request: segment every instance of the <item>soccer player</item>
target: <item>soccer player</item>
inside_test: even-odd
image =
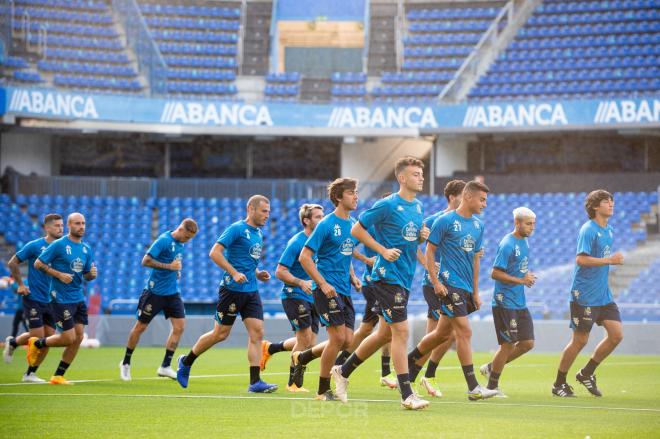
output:
[[[442,393],[439,388],[435,379],[437,368],[441,360],[454,341],[453,331],[451,335],[448,339],[433,350],[430,355],[424,377],[421,378],[420,383],[430,397],[441,397]],[[426,332],[429,333],[433,331],[437,325],[441,312],[441,300],[435,293],[431,282],[429,278],[428,270],[426,269],[422,284],[423,294],[428,306]],[[462,180],[451,180],[446,185],[444,189],[444,194],[447,200],[448,204],[446,209],[435,213],[424,219],[424,225],[430,229],[436,219],[440,216],[446,213],[457,209],[462,199],[462,193],[466,183]],[[425,267],[426,262],[418,247],[418,258]]]
[[[319,382],[316,399],[326,401],[336,399],[330,388],[330,373],[340,350],[348,348],[352,341],[355,317],[355,313],[351,296],[351,283],[358,291],[361,287],[361,282],[354,273],[351,263],[357,241],[351,235],[351,228],[355,221],[349,214],[357,208],[358,197],[357,190],[358,181],[350,178],[338,178],[328,185],[328,195],[335,208],[333,212],[323,218],[309,237],[300,255],[299,260],[303,268],[314,282],[313,287],[314,302],[321,324],[327,328],[328,340],[324,347],[316,346],[292,358],[295,364],[308,362],[305,358],[309,350],[311,356],[316,348],[316,354],[321,348]]]
[[[119,365],[121,379],[125,381],[131,381],[130,367],[132,355],[142,334],[147,328],[154,317],[163,311],[165,318],[170,320],[171,330],[166,343],[165,357],[157,371],[158,376],[176,379],[176,373],[171,367],[171,361],[185,327],[185,309],[180,293],[178,282],[182,268],[182,257],[185,243],[193,239],[198,230],[198,225],[192,218],[185,218],[175,230],[162,233],[152,244],[142,260],[142,265],[151,269],[146,285],[140,297],[137,308],[136,321],[129,335],[124,358]]]
[[[46,336],[29,338],[27,356],[28,364],[33,367],[37,364],[45,348],[54,347],[65,347],[58,367],[50,380],[50,384],[72,384],[63,376],[75,358],[84,334],[84,326],[88,324],[87,308],[83,291],[83,280],[92,281],[98,276],[91,247],[83,239],[86,224],[84,216],[79,213],[71,213],[67,219],[68,234],[52,242],[35,260],[34,267],[51,277],[49,288],[52,301],[51,307],[56,325],[61,332]]]
[[[301,265],[298,259],[306,241],[323,217],[323,207],[317,204],[303,204],[299,210],[299,220],[304,229],[296,234],[289,240],[279,260],[275,275],[283,284],[281,299],[283,308],[295,334],[294,344],[289,348],[290,339],[279,343],[271,343],[264,341],[262,353],[262,362],[265,364],[273,354],[283,350],[299,351],[307,349],[314,345],[319,329],[319,318],[314,307],[314,299],[312,295],[312,281]],[[293,379],[294,367],[292,362],[287,389],[291,392],[309,392],[305,388],[296,384]]]
[[[489,380],[486,388],[499,391],[497,397],[506,397],[499,388],[498,381],[505,365],[524,354],[533,348],[534,342],[533,322],[526,304],[524,288],[533,286],[537,278],[529,269],[529,248],[527,239],[534,232],[536,221],[536,214],[527,207],[519,207],[513,210],[514,226],[514,231],[506,235],[499,244],[492,271],[491,276],[495,281],[492,302],[493,319],[499,347],[491,362],[482,366],[479,371]]]
[[[257,281],[266,282],[271,278],[267,271],[258,269],[263,245],[263,237],[260,227],[264,226],[270,215],[270,202],[264,195],[253,195],[247,202],[247,217],[230,225],[221,235],[210,251],[209,258],[224,271],[218,294],[219,295],[213,330],[201,335],[188,354],[178,357],[177,380],[182,387],[187,388],[191,368],[195,360],[210,348],[228,337],[239,313],[248,332],[248,346],[247,351],[249,364],[250,380],[248,392],[259,393],[270,393],[276,391],[278,386],[261,381],[260,374],[261,347],[263,339],[263,308],[258,290]]]
[[[46,233],[44,237],[31,241],[24,246],[9,260],[8,265],[13,278],[17,285],[17,292],[22,298],[22,303],[28,319],[29,332],[23,333],[16,337],[7,337],[3,353],[5,362],[11,362],[12,355],[17,346],[27,345],[29,337],[46,337],[55,334],[55,322],[50,303],[50,277],[34,267],[34,263],[38,256],[53,242],[63,236],[63,220],[60,214],[47,214],[43,220],[43,227]],[[39,366],[47,354],[48,349],[44,348],[41,355],[36,361],[34,366],[29,366],[22,379],[23,382],[45,382],[35,374]],[[23,262],[28,262],[28,286],[23,281],[19,266]]]
[[[612,253],[613,239],[613,228],[607,223],[613,214],[614,204],[613,196],[605,190],[595,190],[588,194],[585,201],[585,208],[589,219],[581,228],[578,235],[576,263],[571,290],[570,312],[571,316],[570,325],[573,331],[572,338],[562,353],[555,383],[552,389],[552,394],[561,397],[575,397],[571,386],[566,383],[566,376],[577,356],[587,343],[593,323],[605,327],[606,335],[596,348],[587,364],[576,375],[576,380],[581,384],[593,395],[598,397],[603,396],[596,384],[595,368],[610,355],[623,338],[623,330],[619,311],[608,284],[609,265],[623,265],[624,257],[620,252]]]
[[[475,216],[485,208],[489,189],[486,185],[475,181],[471,181],[466,184],[460,205],[456,210],[440,216],[434,221],[426,248],[426,267],[435,292],[441,299],[441,317],[435,330],[424,337],[408,357],[413,379],[422,368],[424,355],[447,340],[453,329],[456,339],[457,353],[467,384],[469,401],[494,397],[498,392],[481,387],[475,377],[472,358],[471,339],[472,332],[469,324],[468,315],[480,308],[482,303],[479,295],[478,282],[480,259],[478,252],[482,249],[483,230],[484,226],[481,220]],[[438,270],[438,261],[441,265]]]
[[[337,397],[344,403],[347,399],[348,378],[354,370],[382,346],[391,340],[391,353],[399,387],[402,397],[401,404],[404,409],[419,410],[428,406],[428,401],[422,400],[413,392],[409,378],[406,351],[409,333],[407,317],[407,306],[409,293],[415,270],[417,246],[428,237],[429,229],[423,226],[423,208],[416,196],[423,189],[423,161],[413,157],[404,157],[396,161],[394,172],[400,187],[399,192],[378,201],[369,209],[360,215],[359,222],[354,225],[352,232],[357,239],[378,254],[371,274],[376,298],[381,309],[382,317],[377,331],[366,338],[344,364],[333,368],[332,374],[335,379]],[[368,231],[371,226],[375,229],[379,242]]]

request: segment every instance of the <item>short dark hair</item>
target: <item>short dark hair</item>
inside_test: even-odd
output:
[[[468,192],[472,193],[481,191],[487,193],[491,192],[490,191],[489,187],[482,183],[475,180],[473,180],[466,183],[464,188],[463,191],[464,194]]]
[[[198,226],[194,219],[190,218],[185,218],[182,222],[181,224],[186,231],[190,233],[194,233],[196,234],[198,230]]]
[[[247,203],[247,205],[248,209],[251,205],[253,208],[257,208],[262,202],[268,204],[270,204],[269,200],[266,196],[260,195],[257,194],[250,197]]]
[[[316,209],[321,209],[321,211],[323,211],[323,207],[321,205],[317,204],[308,204],[306,203],[301,206],[299,210],[299,219],[302,226],[305,227],[304,219],[311,219],[313,210]]]
[[[444,195],[449,203],[450,199],[450,196],[458,197],[463,191],[466,185],[465,181],[457,179],[448,182],[445,186],[444,191]]]
[[[337,206],[341,197],[342,199],[343,192],[347,190],[355,190],[358,184],[358,180],[351,178],[338,178],[329,184],[327,188],[328,196],[333,205]]]
[[[55,213],[52,213],[45,215],[43,219],[43,224],[44,226],[49,224],[54,221],[58,220],[62,220],[64,218],[59,214]]]
[[[396,162],[394,168],[395,176],[398,176],[406,167],[411,166],[419,167],[424,169],[424,165],[423,161],[415,157],[411,156],[405,156],[400,158]]]
[[[585,200],[585,209],[587,213],[589,218],[592,219],[595,217],[595,211],[602,201],[608,199],[613,201],[613,195],[606,190],[600,189],[592,191],[588,194]]]

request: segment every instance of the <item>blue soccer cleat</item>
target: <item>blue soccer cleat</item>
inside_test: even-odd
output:
[[[177,381],[183,388],[187,388],[189,379],[191,366],[185,366],[183,363],[183,359],[185,358],[185,354],[178,357],[178,369],[176,373],[176,377]]]
[[[253,393],[271,393],[275,392],[279,387],[275,384],[269,384],[263,381],[264,380],[260,380],[255,383],[250,385],[248,388],[248,392]]]

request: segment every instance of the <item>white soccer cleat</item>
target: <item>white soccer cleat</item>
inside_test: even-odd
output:
[[[164,368],[162,366],[157,369],[157,374],[159,375],[157,376],[170,378],[175,380],[177,379],[177,375],[175,371],[169,366]]]
[[[130,364],[123,364],[123,362],[120,362],[119,365],[120,372],[120,376],[123,381],[132,381],[130,369]]]
[[[498,398],[508,398],[508,396],[502,392],[500,388],[498,386],[495,390],[497,391],[497,394],[493,397]]]
[[[12,362],[13,354],[15,349],[10,343],[14,337],[10,336],[8,336],[5,340],[5,345],[3,351],[3,356],[4,362],[8,364]]]
[[[398,386],[398,382],[396,378],[396,376],[395,378],[391,372],[389,375],[380,378],[380,382],[381,386],[387,387],[391,389],[396,389]]]
[[[491,398],[498,394],[498,390],[494,390],[488,389],[479,385],[468,392],[468,399],[472,401]]]
[[[45,380],[38,377],[35,373],[31,372],[31,373],[27,374],[29,373],[24,374],[21,381],[23,382],[34,383],[43,383],[47,382]]]
[[[332,377],[335,381],[335,395],[341,402],[346,403],[348,399],[347,394],[347,389],[349,380],[341,375],[341,366],[337,365],[332,367],[331,372]]]
[[[422,377],[420,381],[421,386],[425,389],[429,396],[436,397],[442,397],[442,392],[438,389],[434,378]]]
[[[489,363],[482,365],[479,369],[481,375],[488,379],[490,378],[490,371],[491,373],[490,364]]]
[[[424,409],[429,406],[429,402],[420,398],[414,392],[404,400],[401,401],[401,405],[403,409],[410,410],[420,410]]]

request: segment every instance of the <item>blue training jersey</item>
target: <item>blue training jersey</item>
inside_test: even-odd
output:
[[[58,279],[51,277],[49,289],[52,300],[58,303],[76,303],[84,301],[83,286],[83,276],[90,272],[92,263],[94,259],[92,249],[87,243],[83,242],[77,243],[70,240],[67,235],[61,238],[52,242],[38,258],[43,263],[49,265],[54,269],[60,272],[74,275],[70,284],[61,283]]]
[[[300,231],[289,240],[280,258],[278,264],[288,268],[289,272],[295,277],[306,281],[311,279],[305,271],[299,261],[300,254],[308,238],[304,231]],[[301,299],[313,303],[313,296],[304,292],[300,287],[291,285],[284,283],[279,299]]]
[[[243,273],[247,277],[247,282],[237,284],[229,273],[224,273],[222,278],[221,285],[234,292],[256,292],[258,289],[257,285],[256,272],[261,256],[263,244],[263,236],[260,229],[250,225],[244,220],[240,220],[230,225],[221,235],[216,243],[223,245],[225,249],[225,255],[228,261],[239,273]]]
[[[184,244],[176,240],[172,235],[172,231],[168,231],[161,234],[152,244],[147,253],[151,258],[159,262],[168,264],[173,262],[176,259],[182,259],[182,255]],[[146,288],[154,294],[164,296],[173,295],[179,292],[178,272],[166,269],[152,268],[148,278]]]
[[[527,239],[517,239],[511,232],[503,238],[499,244],[493,267],[502,271],[509,275],[522,279],[528,271],[529,255],[529,248]],[[495,281],[492,303],[493,307],[502,307],[508,309],[522,309],[526,308],[526,300],[524,292],[524,285],[520,284],[511,284],[498,281]]]
[[[438,247],[437,257],[441,258],[442,262],[440,274],[440,279],[448,285],[473,293],[474,258],[475,254],[481,250],[484,230],[483,222],[475,216],[468,218],[463,217],[454,210],[438,217],[434,222],[428,241]]]
[[[20,262],[26,262],[28,266],[28,275],[27,284],[29,285],[30,293],[27,297],[32,300],[43,303],[48,303],[51,301],[49,292],[51,277],[34,267],[34,262],[39,256],[50,244],[43,237],[29,242],[16,253],[16,256]]]
[[[397,192],[389,196],[376,201],[372,207],[361,214],[359,220],[365,229],[374,228],[380,244],[387,248],[397,248],[402,251],[400,256],[395,262],[390,262],[378,255],[371,273],[372,281],[382,281],[386,283],[399,285],[407,290],[411,287],[417,261],[416,256],[423,219],[423,207],[419,200],[408,201],[402,198]]]
[[[317,269],[326,281],[336,289],[337,293],[347,296],[351,296],[350,269],[353,250],[358,242],[351,234],[351,228],[355,222],[354,218],[345,219],[338,217],[334,212],[325,216],[319,223],[306,242],[305,247],[309,248],[317,257]],[[314,281],[313,288],[319,288]]]
[[[365,264],[365,268],[362,277],[362,285],[369,285],[372,281],[371,272],[373,267]],[[362,251],[365,257],[370,258],[377,256],[377,253],[365,245],[363,245]],[[378,237],[377,237],[375,229],[372,227],[367,230],[376,241],[380,242]]]
[[[613,297],[608,283],[609,265],[590,267],[576,265],[571,290],[571,300],[575,301],[581,306],[602,306],[613,302]],[[585,255],[598,258],[606,258],[611,256],[613,241],[613,228],[609,225],[603,228],[591,219],[580,228],[576,255]]]
[[[435,213],[424,219],[423,224],[430,229],[437,218],[447,213],[447,211],[439,211]],[[438,271],[438,276],[439,276],[441,264],[441,258],[439,250],[436,250],[435,260],[437,260],[435,264]],[[422,282],[423,286],[432,286],[429,276],[428,270],[425,270],[424,276]]]

